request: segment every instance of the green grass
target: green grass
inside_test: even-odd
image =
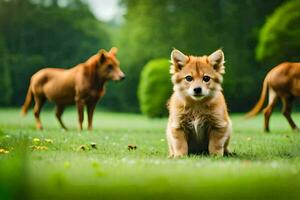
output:
[[[300,199],[300,134],[292,132],[282,114],[274,114],[271,119],[271,134],[262,133],[262,116],[249,120],[243,120],[242,115],[236,114],[232,115],[234,131],[230,146],[237,156],[222,158],[213,158],[205,156],[193,156],[175,160],[167,159],[167,147],[165,137],[166,119],[160,119],[150,120],[140,115],[97,112],[94,119],[94,131],[90,132],[86,131],[80,132],[76,131],[77,123],[77,117],[76,112],[72,110],[65,113],[63,118],[70,131],[66,132],[61,130],[51,110],[42,112],[42,120],[45,130],[41,131],[35,130],[32,112],[25,118],[19,117],[19,110],[13,109],[0,109],[0,147],[9,150],[9,154],[0,154],[0,198],[5,199],[102,199]],[[40,138],[41,144],[47,146],[49,150],[32,150],[33,138]],[[88,145],[93,142],[97,143],[97,148],[84,151],[79,149],[80,145]],[[131,151],[127,150],[128,143],[136,145],[138,149]],[[48,144],[43,140],[48,138],[52,139],[54,144]],[[299,115],[295,114],[294,119],[299,122]]]

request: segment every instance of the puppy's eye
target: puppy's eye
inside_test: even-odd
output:
[[[187,81],[190,82],[193,80],[193,77],[189,75],[185,77],[186,82]]]
[[[110,72],[113,70],[113,65],[109,64],[107,67],[107,71]]]
[[[211,78],[208,76],[204,76],[203,79],[204,82],[209,82]]]

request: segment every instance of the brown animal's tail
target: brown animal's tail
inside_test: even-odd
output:
[[[21,113],[24,117],[27,113],[28,109],[30,106],[32,99],[32,95],[33,97],[31,89],[31,85],[30,83],[28,90],[25,100],[25,101],[22,107]]]
[[[263,106],[266,96],[268,87],[268,74],[264,80],[261,94],[260,98],[254,107],[250,111],[246,113],[245,118],[249,118],[253,117],[258,114],[261,110]]]

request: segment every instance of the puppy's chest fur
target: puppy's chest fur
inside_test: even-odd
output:
[[[179,120],[180,126],[183,130],[186,135],[188,143],[189,149],[189,153],[199,153],[208,151],[208,142],[209,134],[213,129],[217,130],[225,127],[227,123],[223,121],[221,117],[217,113],[212,110],[203,108],[195,108],[186,110],[180,114]]]
[[[205,135],[213,125],[216,119],[211,115],[201,111],[202,110],[188,110],[180,115],[180,125],[183,129],[186,135],[190,137],[192,136],[197,138],[198,140],[204,137]]]

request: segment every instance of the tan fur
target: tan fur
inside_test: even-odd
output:
[[[269,127],[269,123],[270,117],[276,104],[279,98],[281,100],[283,105],[282,112],[288,121],[290,125],[293,130],[298,130],[297,126],[291,118],[292,104],[295,98],[300,96],[300,63],[295,63],[285,62],[275,67],[267,74],[263,84],[263,88],[261,94],[261,96],[259,100],[252,110],[247,113],[246,116],[248,118],[252,117],[258,114],[261,110],[263,106],[265,99],[267,95],[267,91],[269,91],[269,101],[267,107],[263,110],[265,118],[264,126],[264,130],[268,132],[270,131]]]
[[[231,133],[231,124],[221,86],[224,70],[224,57],[223,53],[220,49],[209,56],[196,57],[194,56],[186,56],[177,50],[174,50],[171,55],[172,64],[171,67],[172,80],[174,87],[174,92],[169,101],[169,118],[167,128],[167,137],[169,148],[169,157],[178,157],[194,153],[198,154],[207,153],[214,155],[222,156],[229,153],[228,146]],[[198,96],[190,91],[200,87],[203,92]],[[192,76],[193,80],[189,82],[184,78],[187,76]],[[209,76],[211,79],[207,82],[204,81],[204,76]]]
[[[80,130],[82,130],[83,115],[85,106],[87,107],[88,117],[88,127],[90,131],[92,128],[92,118],[97,101],[104,95],[105,89],[105,83],[109,80],[117,81],[126,78],[119,66],[119,62],[115,56],[117,49],[113,48],[108,52],[102,49],[96,54],[89,58],[86,62],[79,64],[74,67],[69,69],[47,68],[40,70],[31,77],[30,83],[27,95],[21,113],[26,114],[33,97],[35,102],[34,111],[37,129],[42,129],[42,125],[39,117],[41,109],[46,100],[56,103],[56,115],[61,126],[65,129],[66,128],[61,119],[65,106],[76,103],[79,117],[78,125]]]

